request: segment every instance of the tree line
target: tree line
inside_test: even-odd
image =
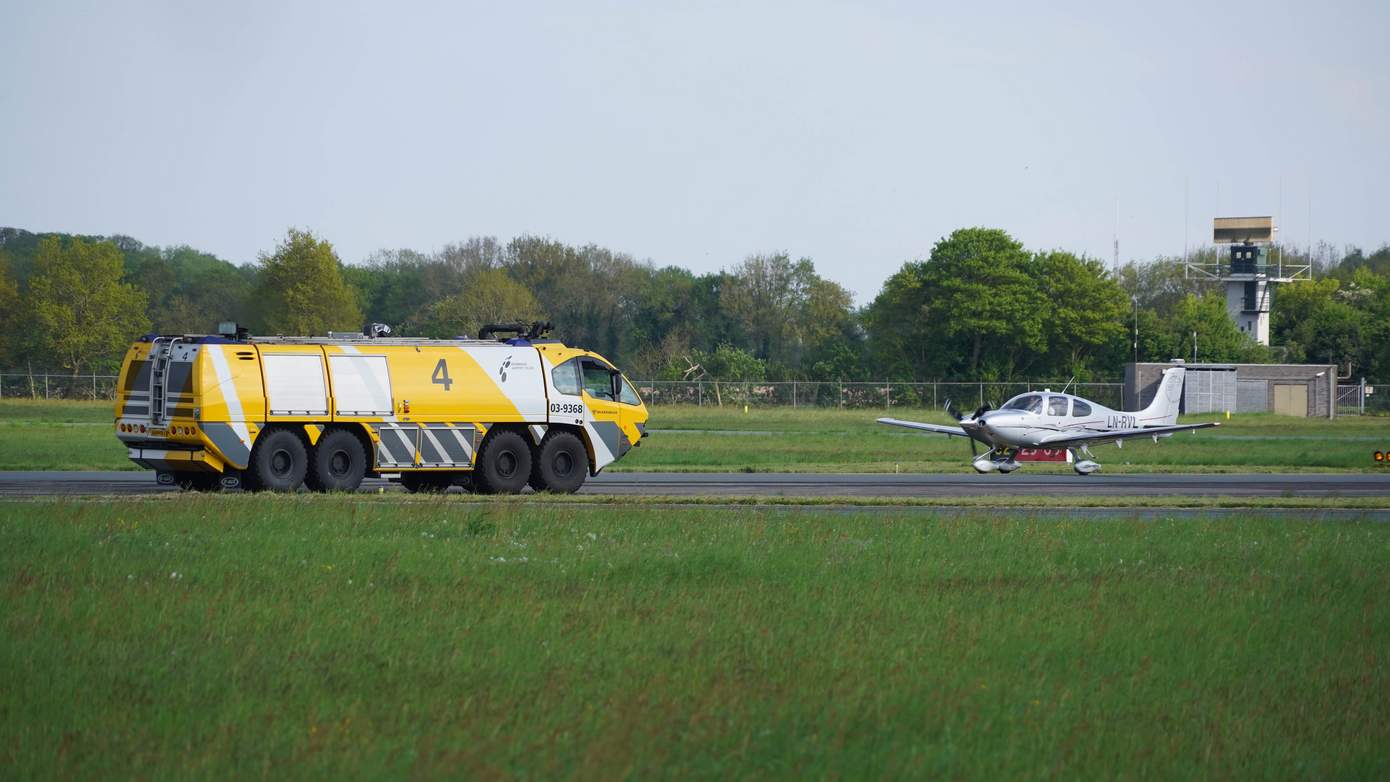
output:
[[[237,320],[256,334],[310,334],[359,330],[368,322],[387,323],[396,335],[442,337],[473,335],[483,323],[551,320],[557,337],[607,355],[631,376],[652,379],[703,377],[736,380],[1007,380],[1049,378],[1116,379],[1127,361],[1192,357],[1194,332],[1199,361],[1335,363],[1367,378],[1390,376],[1390,245],[1368,254],[1354,248],[1318,269],[1317,280],[1278,286],[1269,348],[1258,345],[1228,318],[1221,286],[1186,275],[1182,258],[1164,257],[1111,270],[1098,260],[1060,250],[1030,250],[1001,229],[965,227],[938,241],[926,257],[905,262],[868,304],[857,308],[845,287],[818,274],[812,259],[756,253],[718,272],[698,274],[676,266],[661,266],[595,245],[573,246],[546,237],[474,238],[431,252],[383,250],[359,263],[345,265],[327,239],[294,228],[253,264],[237,265],[190,247],[149,247],[131,238],[44,234],[0,227],[0,367],[111,373],[131,340],[143,333],[210,333],[223,320]],[[1282,247],[1285,264],[1308,263],[1308,253]],[[1210,260],[1225,249],[1205,247],[1196,254]]]

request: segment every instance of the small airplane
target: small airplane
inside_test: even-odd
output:
[[[1047,391],[1026,393],[1013,397],[996,411],[984,404],[969,417],[961,416],[947,401],[947,410],[960,422],[958,427],[945,426],[886,418],[876,419],[879,423],[969,439],[973,457],[972,466],[980,473],[1011,473],[1021,466],[1018,456],[1020,449],[1065,449],[1071,453],[1075,472],[1087,476],[1101,469],[1089,447],[1113,442],[1120,448],[1125,439],[1143,437],[1159,438],[1176,432],[1219,426],[1217,422],[1176,425],[1186,369],[1180,365],[1165,369],[1153,402],[1144,410],[1133,412],[1114,411],[1095,402],[1071,395]],[[990,449],[985,455],[978,454],[977,441]]]

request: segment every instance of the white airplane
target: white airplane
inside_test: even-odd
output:
[[[959,422],[959,427],[945,426],[886,418],[876,419],[880,423],[969,439],[974,457],[972,465],[979,473],[999,472],[1007,475],[1022,466],[1016,458],[1020,449],[1065,449],[1070,451],[1077,474],[1088,475],[1101,469],[1088,446],[1114,442],[1118,448],[1128,438],[1169,436],[1174,432],[1219,426],[1217,422],[1183,425],[1176,424],[1186,368],[1180,365],[1165,370],[1154,400],[1146,409],[1135,412],[1115,411],[1097,403],[1064,393],[1030,392],[1013,397],[998,410],[991,411],[988,405],[983,405],[967,418],[956,413],[948,400],[947,408]],[[981,456],[976,449],[977,441],[991,449]]]

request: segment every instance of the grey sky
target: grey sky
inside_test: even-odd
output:
[[[311,227],[354,262],[385,246],[429,250],[472,235],[547,234],[570,243],[594,242],[646,259],[705,272],[732,265],[751,252],[783,250],[813,258],[821,272],[868,300],[888,275],[958,226],[1001,226],[1032,248],[1060,247],[1110,260],[1117,199],[1123,258],[1183,252],[1185,187],[1188,241],[1201,243],[1215,214],[1277,214],[1285,241],[1307,242],[1312,195],[1312,238],[1374,247],[1390,239],[1390,3],[951,3],[405,3],[80,3],[0,1],[0,225],[90,233],[122,232],[155,244],[189,244],[241,263],[272,247],[288,226]]]

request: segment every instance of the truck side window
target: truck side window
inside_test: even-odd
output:
[[[613,373],[602,365],[592,361],[584,361],[582,365],[583,383],[584,389],[592,398],[614,401],[614,390]]]
[[[579,359],[572,359],[559,365],[552,370],[552,379],[554,387],[558,392],[569,395],[579,395],[581,391],[581,385],[579,373]]]
[[[637,406],[642,403],[640,397],[629,381],[625,378],[620,378],[621,385],[619,401],[625,404]]]

